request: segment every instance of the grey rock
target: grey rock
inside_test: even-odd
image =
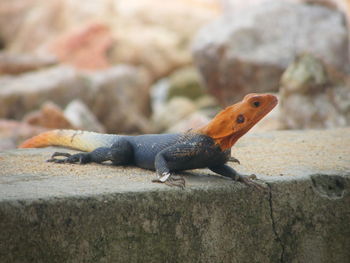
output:
[[[280,118],[283,128],[292,129],[323,128],[344,127],[350,125],[350,78],[338,73],[318,59],[311,55],[303,55],[290,65],[284,73],[281,79],[280,94]]]
[[[22,74],[15,77],[8,77],[0,78],[0,118],[21,119],[27,112],[38,109],[45,102],[49,100],[52,101],[60,106],[64,106],[70,102],[72,98],[81,97],[85,97],[86,91],[84,81],[78,76],[78,72],[73,68],[66,66],[58,66],[49,69]]]
[[[0,119],[0,151],[10,149],[14,149],[22,142],[26,139],[34,136],[42,132],[48,131],[44,127],[33,126],[28,124],[24,122],[20,122],[11,120]]]
[[[168,95],[170,86],[168,78],[163,78],[153,83],[150,89],[151,104],[152,112],[156,112],[160,110],[165,107],[168,101]]]
[[[47,67],[51,66],[58,63],[57,59],[53,56],[47,55],[46,56],[42,55],[19,54],[15,54],[3,52],[0,52],[0,75],[5,74],[19,74],[30,71],[37,70]]]
[[[204,95],[204,89],[202,88],[200,76],[197,70],[194,67],[190,66],[189,67],[185,67],[175,71],[169,77],[169,85],[170,85],[168,93],[168,100],[174,97],[179,96],[185,97],[194,100]]]
[[[190,130],[197,129],[198,129],[209,123],[210,119],[203,113],[199,111],[197,111],[182,119],[180,121],[176,122],[168,128],[166,132],[169,133],[175,133],[186,132]]]
[[[104,126],[107,132],[120,133],[118,132],[131,133],[145,133],[150,132],[151,128],[147,118],[150,114],[149,84],[149,80],[146,74],[134,67],[125,65],[119,65],[103,71],[88,73],[84,75],[89,91],[89,98],[85,102],[97,118]]]
[[[152,116],[152,120],[155,126],[158,131],[162,131],[166,130],[188,116],[192,113],[196,111],[196,107],[194,103],[190,99],[183,97],[175,97],[170,100],[168,104],[154,112]]]
[[[124,65],[120,65],[102,71],[94,72],[80,72],[71,67],[65,66],[59,66],[44,70],[23,74],[16,77],[6,77],[0,78],[0,118],[21,119],[26,113],[39,108],[47,101],[51,101],[63,108],[74,99],[79,99],[85,103],[90,110],[105,127],[107,132],[122,132],[126,133],[135,132],[145,133],[151,131],[147,119],[150,111],[148,90],[149,84],[148,77],[141,71],[134,67]]]
[[[152,86],[150,90],[152,107],[153,111],[157,111],[168,103],[168,101],[175,97],[184,97],[193,100],[195,100],[205,96],[205,90],[203,89],[200,76],[197,70],[192,66],[188,66],[179,69],[175,71],[166,78],[163,78],[155,82]]]
[[[203,95],[205,96],[202,96],[195,101],[198,108],[201,109],[219,109],[219,106],[217,101],[213,96],[207,95]]]
[[[218,98],[222,104],[227,105],[242,98],[246,94],[252,92],[264,92],[277,91],[279,80],[283,72],[296,56],[305,52],[309,52],[318,56],[338,69],[345,72],[349,70],[348,37],[343,15],[339,12],[322,6],[293,3],[285,1],[273,1],[264,3],[252,7],[227,13],[212,23],[202,28],[195,38],[193,45],[194,60],[202,75],[208,90]]]

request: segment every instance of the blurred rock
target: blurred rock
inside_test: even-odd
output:
[[[0,133],[0,152],[3,151],[9,150],[11,149],[15,149],[17,145],[15,142],[16,141],[12,138],[6,137],[4,139]]]
[[[84,77],[88,86],[89,99],[85,102],[96,117],[104,126],[109,133],[147,133],[152,131],[150,124],[147,118],[150,114],[149,87],[149,80],[148,75],[134,67],[124,65],[120,65],[103,71],[84,74]]]
[[[244,0],[246,1],[238,0],[221,0],[220,3],[221,1],[222,8],[224,12],[231,12],[234,10],[241,9],[258,5],[272,1],[270,0]],[[346,1],[342,0],[283,0],[285,1],[299,3],[315,4],[325,6],[329,8],[344,10],[341,8],[346,6]],[[275,1],[279,1],[281,0],[277,0]]]
[[[152,119],[157,131],[164,131],[178,123],[181,120],[188,116],[192,113],[196,111],[196,107],[194,103],[190,100],[184,97],[176,97],[172,99],[164,107],[153,113]]]
[[[170,100],[175,97],[185,97],[194,100],[198,99],[203,96],[206,95],[201,83],[200,77],[197,70],[193,66],[189,66],[178,69],[166,78],[162,78],[153,84],[150,90],[151,94],[151,99],[152,107],[153,111],[157,111],[165,106],[168,102]]]
[[[38,111],[31,112],[26,115],[25,116],[23,120],[24,122],[29,124],[30,125],[38,126],[50,129],[75,129],[74,125],[72,125],[70,121],[66,118],[63,112],[57,105],[52,102],[47,102],[42,105],[40,110]]]
[[[200,27],[214,18],[218,15],[219,7],[218,2],[202,0],[196,1],[191,0],[169,1],[165,2],[160,0],[131,0],[129,1],[119,1],[116,7],[118,15],[114,16],[114,20],[112,26],[115,30],[116,38],[117,42],[111,54],[113,61],[139,65],[143,65],[150,73],[153,80],[163,77],[178,68],[191,63],[191,56],[189,48],[193,35]]]
[[[279,102],[276,107],[267,115],[252,128],[249,132],[252,133],[264,132],[269,131],[285,129],[283,122],[282,123],[283,118],[288,118],[287,116],[281,115],[281,107]],[[273,94],[278,97],[279,97],[278,94]]]
[[[181,96],[194,100],[204,95],[204,90],[201,85],[200,75],[194,67],[190,66],[188,67],[181,68],[172,73],[169,77],[169,82],[170,86],[168,92],[168,100],[177,96]]]
[[[16,53],[28,53],[28,49],[17,50],[13,50],[14,47],[19,46],[32,46],[33,48],[38,47],[37,37],[43,38],[44,33],[48,37],[52,31],[47,31],[45,23],[49,20],[49,17],[53,18],[52,12],[42,12],[38,6],[36,12],[32,12],[31,19],[29,19],[31,11],[38,1],[36,0],[29,0],[25,1],[21,0],[9,0],[7,1],[1,1],[0,10],[0,31],[1,39],[5,48]],[[23,28],[31,28],[34,30],[25,30],[31,32],[24,36],[23,37]],[[43,19],[42,15],[46,14],[47,19]],[[33,25],[33,20],[35,20],[35,25]]]
[[[193,49],[195,62],[201,72],[208,90],[219,99],[221,104],[228,105],[239,100],[246,94],[252,92],[264,92],[277,91],[280,77],[285,69],[294,59],[297,54],[308,52],[318,55],[328,63],[343,71],[349,71],[348,40],[347,29],[343,21],[343,17],[341,13],[322,6],[300,4],[283,1],[271,1],[249,8],[228,13],[213,23],[203,28],[198,34],[194,42]]]
[[[7,77],[0,78],[0,118],[21,119],[25,113],[38,109],[41,105],[47,101],[51,101],[63,108],[70,102],[77,98],[81,99],[105,127],[107,132],[114,133],[118,132],[129,133],[146,133],[151,131],[150,125],[147,119],[150,113],[149,90],[149,77],[143,71],[133,67],[124,65],[120,65],[106,70],[95,72],[78,72],[74,68],[66,66],[60,66],[49,69],[31,73],[23,74],[15,78]]]
[[[23,122],[14,121],[12,120],[0,119],[0,151],[17,148],[15,147],[26,139],[27,139],[47,130],[48,129],[46,129],[42,127],[33,126]]]
[[[83,6],[79,0],[53,0],[49,1],[43,0],[11,0],[1,2],[0,13],[0,31],[4,38],[6,49],[16,53],[29,53],[37,51],[44,44],[65,32],[69,31],[73,28],[83,25],[92,21],[99,21],[108,15],[113,15],[111,8],[113,0],[107,1],[93,1],[85,2]]]
[[[203,111],[204,110],[212,111],[217,113],[221,108],[219,105],[217,99],[212,96],[208,95],[204,95],[196,100],[195,103],[197,108]]]
[[[168,101],[168,95],[170,87],[169,80],[168,78],[163,78],[153,83],[150,89],[151,105],[152,111],[155,112],[162,110],[164,108]]]
[[[5,74],[20,74],[25,72],[32,71],[57,64],[57,60],[52,56],[43,56],[24,54],[13,54],[4,52],[0,52],[0,75]]]
[[[209,118],[204,114],[200,112],[194,112],[188,116],[169,127],[166,132],[169,133],[175,133],[186,132],[192,129],[197,129],[202,127],[208,123],[211,119]]]
[[[246,1],[238,0],[222,0],[220,2],[224,13],[225,12],[231,12],[239,9],[243,9],[248,7],[252,7],[263,3],[264,2],[268,2],[272,0],[244,0]],[[285,0],[283,1],[287,1],[289,0]],[[278,1],[280,0],[276,0]]]
[[[111,34],[114,41],[111,50],[108,54],[109,61],[113,64],[126,63],[141,66],[148,70],[153,80],[161,78],[181,66],[190,64],[191,58],[188,46],[194,33],[203,25],[219,14],[219,5],[217,1],[197,0],[189,0],[169,1],[165,3],[161,0],[139,0],[117,1],[113,0],[97,1],[89,1],[82,4],[80,0],[26,0],[14,0],[10,1],[2,1],[0,9],[0,34],[3,38],[6,49],[18,53],[40,52],[45,44],[75,28],[98,21],[108,26],[111,30]],[[98,45],[103,46],[99,40]]]
[[[326,65],[320,60],[311,55],[303,55],[287,68],[281,79],[280,95],[281,121],[284,127],[290,129],[325,128],[343,127],[350,125],[350,81],[348,77],[338,73],[331,67]]]
[[[73,98],[80,97],[86,97],[87,93],[84,80],[78,76],[77,71],[70,67],[66,66],[57,66],[52,68],[34,72],[22,74],[15,77],[0,78],[0,118],[16,119],[19,120],[28,112],[38,109],[41,105],[47,101],[52,101],[62,107],[69,103]]]
[[[69,103],[64,111],[64,115],[74,127],[77,127],[78,129],[97,132],[104,133],[105,131],[104,127],[101,125],[95,116],[89,109],[81,100],[77,99]]]
[[[109,28],[105,24],[99,23],[90,23],[79,28],[70,31],[60,36],[55,40],[48,44],[48,51],[52,51],[52,54],[56,55],[59,61],[77,67],[75,68],[93,70],[107,68],[110,64],[107,58],[107,52],[112,44],[112,37]]]

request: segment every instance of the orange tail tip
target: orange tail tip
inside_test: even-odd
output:
[[[118,135],[106,134],[100,134],[92,132],[73,130],[53,130],[51,131],[45,132],[27,140],[20,145],[19,148],[37,148],[51,146],[58,146],[70,148],[83,151],[92,151],[99,147],[110,147],[115,141]]]
[[[52,145],[53,138],[57,136],[56,134],[56,130],[52,130],[54,131],[50,131],[42,133],[27,140],[22,143],[18,148],[37,148],[46,147]]]

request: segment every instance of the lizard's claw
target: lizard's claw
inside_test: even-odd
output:
[[[159,177],[156,179],[152,180],[152,182],[160,183],[164,183],[169,186],[176,186],[182,188],[182,189],[185,188],[185,179],[181,176],[177,176],[171,175],[168,171],[167,173],[163,173],[161,177]]]
[[[64,163],[68,158],[72,156],[70,153],[68,153],[56,152],[52,154],[51,158],[47,160],[47,162],[62,163]],[[59,156],[65,157],[67,158],[55,158]]]
[[[165,183],[169,186],[173,186],[180,187],[182,189],[184,189],[186,185],[186,182],[184,178],[182,177],[184,176],[174,176],[174,175],[170,177]]]
[[[228,161],[231,162],[235,162],[239,164],[240,164],[240,161],[234,157],[230,156]]]
[[[48,159],[47,162],[62,163],[76,163],[83,164],[88,162],[88,156],[86,153],[82,153],[74,154],[73,155],[69,153],[55,152],[51,157],[51,159]],[[64,158],[55,158],[57,157],[66,157]]]
[[[245,185],[253,187],[261,191],[265,191],[266,189],[261,185],[255,181],[253,180],[257,179],[257,176],[254,174],[248,176],[244,176],[239,174],[237,174],[234,180],[237,181],[244,183]]]

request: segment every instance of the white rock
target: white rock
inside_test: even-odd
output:
[[[105,131],[104,127],[99,122],[92,112],[89,109],[81,100],[77,99],[69,103],[65,109],[64,112],[65,117],[76,127],[83,130],[93,131],[97,132],[104,133]]]

